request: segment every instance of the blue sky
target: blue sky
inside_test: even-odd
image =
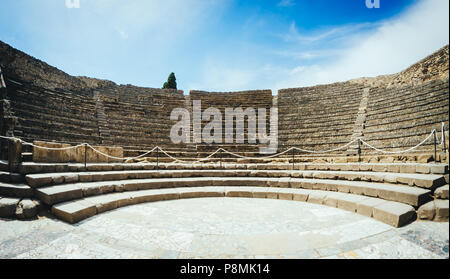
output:
[[[380,8],[368,9],[365,0],[272,0],[262,1],[214,0],[166,0],[162,1],[140,0],[80,0],[80,8],[66,8],[66,0],[2,0],[0,12],[0,40],[5,42],[72,75],[81,75],[111,80],[117,83],[151,87],[161,87],[171,71],[176,73],[179,88],[187,92],[192,89],[215,91],[231,91],[253,89],[277,89],[327,83],[365,76],[373,76],[398,72],[448,43],[449,39],[449,0],[380,0]]]

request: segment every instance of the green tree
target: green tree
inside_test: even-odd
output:
[[[164,83],[163,88],[164,89],[177,89],[177,86],[175,74],[173,72],[169,75],[168,80],[168,81]]]

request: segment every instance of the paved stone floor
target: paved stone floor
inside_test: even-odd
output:
[[[161,202],[137,205],[123,208],[93,217],[75,225],[70,225],[54,219],[46,218],[28,222],[18,221],[0,220],[0,258],[302,258],[449,258],[449,223],[416,222],[402,228],[396,229],[375,220],[334,208],[301,202],[274,200],[234,198],[203,198]]]

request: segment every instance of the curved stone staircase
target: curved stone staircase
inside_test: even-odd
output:
[[[230,197],[269,198],[317,203],[347,210],[370,217],[396,227],[405,225],[419,218],[438,221],[447,221],[449,216],[448,185],[448,165],[441,164],[393,163],[345,163],[341,164],[315,163],[296,164],[294,171],[291,164],[223,164],[221,169],[219,164],[194,165],[190,164],[160,164],[157,170],[155,164],[88,164],[86,170],[84,164],[59,164],[23,163],[18,171],[21,173],[13,176],[25,178],[25,183],[8,184],[0,183],[0,196],[27,196],[27,199],[13,201],[8,198],[0,199],[0,204],[10,202],[8,216],[0,209],[4,217],[10,217],[17,213],[20,202],[42,203],[46,207],[57,217],[69,223],[74,223],[109,210],[140,203],[187,198],[208,197]]]

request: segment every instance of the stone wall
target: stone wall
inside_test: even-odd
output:
[[[193,118],[192,106],[194,101],[201,101],[201,108],[202,112],[209,108],[216,108],[220,110],[222,117],[222,144],[207,144],[203,142],[195,144],[198,151],[205,152],[215,151],[220,146],[232,151],[248,151],[257,152],[259,144],[248,144],[248,123],[246,118],[244,124],[244,144],[236,145],[236,119],[234,119],[234,144],[225,144],[225,109],[229,108],[233,109],[240,108],[244,111],[248,108],[253,108],[257,114],[259,108],[266,108],[266,121],[267,125],[266,129],[269,129],[269,120],[270,110],[273,104],[272,99],[272,90],[256,90],[233,92],[212,92],[191,90],[189,96],[188,108],[191,113],[191,122]],[[209,121],[202,121],[201,129],[203,129]],[[193,130],[191,134],[193,137]]]
[[[344,145],[350,141],[363,94],[364,86],[359,84],[355,84],[348,82],[341,82],[332,84],[309,87],[285,89],[279,91],[278,97],[279,119],[279,143],[287,147],[292,146],[297,146],[309,150],[321,151],[335,148]]]
[[[91,89],[95,89],[107,87],[116,85],[114,82],[102,80],[83,77],[73,77],[56,68],[51,66],[46,63],[28,55],[0,41],[0,67],[2,67],[4,71],[4,75],[12,79],[18,79],[24,82],[28,82],[36,86],[51,89],[61,89],[77,91],[90,91]]]
[[[87,163],[100,163],[123,162],[123,160],[116,159],[112,159],[102,155],[88,147],[81,146],[76,148],[64,150],[50,150],[45,148],[66,148],[71,147],[73,145],[48,142],[35,141],[33,144],[44,148],[34,147],[33,150],[33,162],[56,163],[85,163],[85,158]],[[107,155],[119,158],[123,158],[124,151],[122,147],[98,146],[92,146],[97,150]]]

